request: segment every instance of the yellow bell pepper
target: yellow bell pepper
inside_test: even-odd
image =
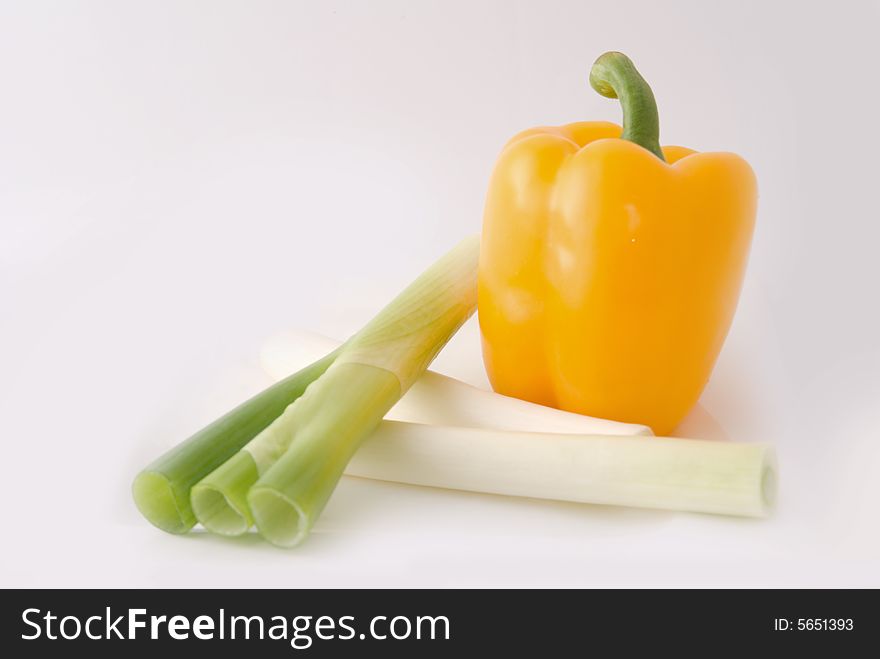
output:
[[[659,147],[659,122],[653,93],[625,55],[607,52],[594,64],[589,81],[601,95],[620,99],[624,117],[623,128],[607,122],[585,122],[528,130],[514,137],[504,148],[492,175],[485,209],[479,271],[478,304],[484,360],[492,386],[500,393],[574,412],[651,426],[657,434],[669,434],[695,404],[708,380],[734,315],[747,261],[756,212],[757,188],[753,171],[743,159],[733,153],[697,153],[684,147]]]

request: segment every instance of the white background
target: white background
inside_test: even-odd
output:
[[[0,586],[136,586],[793,585],[880,586],[880,356],[878,176],[880,172],[878,2],[378,2],[4,2],[0,4],[0,414],[3,507]],[[677,434],[775,443],[782,464],[779,506],[771,520],[758,521],[549,503],[344,479],[308,542],[292,552],[271,548],[254,535],[231,542],[199,533],[173,538],[141,520],[128,495],[131,478],[146,462],[266,384],[257,362],[261,342],[278,331],[299,327],[341,337],[353,331],[461,235],[479,231],[484,191],[497,151],[510,135],[532,125],[587,119],[619,120],[619,106],[588,89],[590,62],[609,48],[628,52],[652,84],[660,105],[663,143],[738,152],[753,163],[761,188],[758,226],[739,313],[702,403]],[[486,385],[473,322],[438,359],[437,369]]]

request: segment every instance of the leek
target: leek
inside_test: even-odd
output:
[[[619,435],[651,436],[648,427],[577,415],[489,392],[428,370],[389,412],[373,434],[360,447],[344,471],[346,475],[441,488],[595,504],[605,504],[758,517],[767,514],[776,492],[776,461],[772,450],[765,445],[672,438],[640,438],[634,441]],[[268,341],[261,352],[262,367],[274,379],[339,346],[337,341],[307,332],[286,332]]]
[[[132,486],[132,493],[136,505],[145,518],[157,527],[170,533],[180,534],[189,531],[196,523],[190,500],[190,490],[194,485],[235,454],[249,441],[279,416],[288,405],[302,395],[308,385],[326,371],[340,350],[336,349],[312,364],[285,378],[248,400],[159,457],[136,476]]]
[[[196,518],[209,530],[226,535],[242,534],[255,522],[261,534],[276,545],[293,546],[303,539],[317,519],[354,452],[403,394],[419,378],[443,346],[475,309],[479,239],[475,236],[464,241],[426,271],[343,346],[333,365],[275,420],[229,460],[192,488],[191,499]]]
[[[741,443],[659,437],[613,436],[531,433],[434,426],[385,420],[355,454],[344,473],[353,476],[449,489],[596,504],[602,504],[755,517],[765,516],[774,502],[777,481],[775,456],[772,448],[760,443]]]
[[[428,370],[386,415],[385,419],[444,426],[455,426],[531,432],[612,435],[653,435],[651,429],[643,425],[619,422],[572,413],[514,398],[475,387],[456,379]],[[340,342],[308,332],[286,332],[268,340],[261,351],[262,368],[272,377],[278,379],[321,356],[338,348]]]

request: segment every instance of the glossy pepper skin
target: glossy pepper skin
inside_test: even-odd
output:
[[[478,305],[485,366],[494,389],[500,393],[575,412],[651,426],[657,435],[669,434],[695,404],[707,382],[733,318],[745,270],[756,215],[757,191],[754,173],[744,160],[733,153],[696,153],[680,146],[661,149],[655,139],[653,150],[621,136],[621,127],[607,122],[586,122],[532,129],[516,136],[505,146],[492,175],[485,209],[480,260]],[[623,134],[634,132],[626,125],[627,101],[621,93],[625,118]]]

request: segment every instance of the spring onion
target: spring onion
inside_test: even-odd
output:
[[[363,443],[345,469],[346,475],[443,488],[568,501],[750,516],[766,515],[775,494],[776,464],[772,450],[765,445],[672,438],[626,439],[618,435],[651,435],[647,427],[586,417],[495,394],[428,370],[392,409],[374,433]],[[307,332],[286,332],[270,339],[261,352],[261,363],[269,375],[276,379],[318,356],[338,348],[339,342]]]
[[[275,420],[240,451],[191,489],[191,500],[196,517],[209,530],[228,535],[242,534],[255,522],[261,534],[276,545],[293,546],[303,539],[318,517],[354,452],[411,385],[419,378],[446,342],[473,312],[476,305],[476,280],[479,240],[476,236],[464,241],[426,271],[342,347],[332,366]]]
[[[532,432],[610,435],[652,435],[651,429],[643,425],[624,423],[567,412],[506,396],[472,386],[456,379],[428,370],[386,415],[386,419],[444,426],[456,426]],[[261,350],[261,361],[263,368],[271,377],[278,379],[321,356],[339,348],[339,342],[310,332],[287,332],[271,338]]]
[[[758,517],[766,515],[773,502],[776,488],[776,462],[772,448],[762,444],[655,437],[532,433],[435,426],[384,420],[352,458],[344,473],[352,476],[460,490],[576,502]]]
[[[287,406],[303,394],[307,386],[327,370],[339,351],[331,349],[328,354],[275,384],[242,404],[159,457],[136,476],[132,488],[133,497],[137,507],[147,520],[159,528],[170,533],[186,533],[196,524],[196,518],[191,507],[190,490],[194,485],[235,454],[249,441],[280,415]]]

